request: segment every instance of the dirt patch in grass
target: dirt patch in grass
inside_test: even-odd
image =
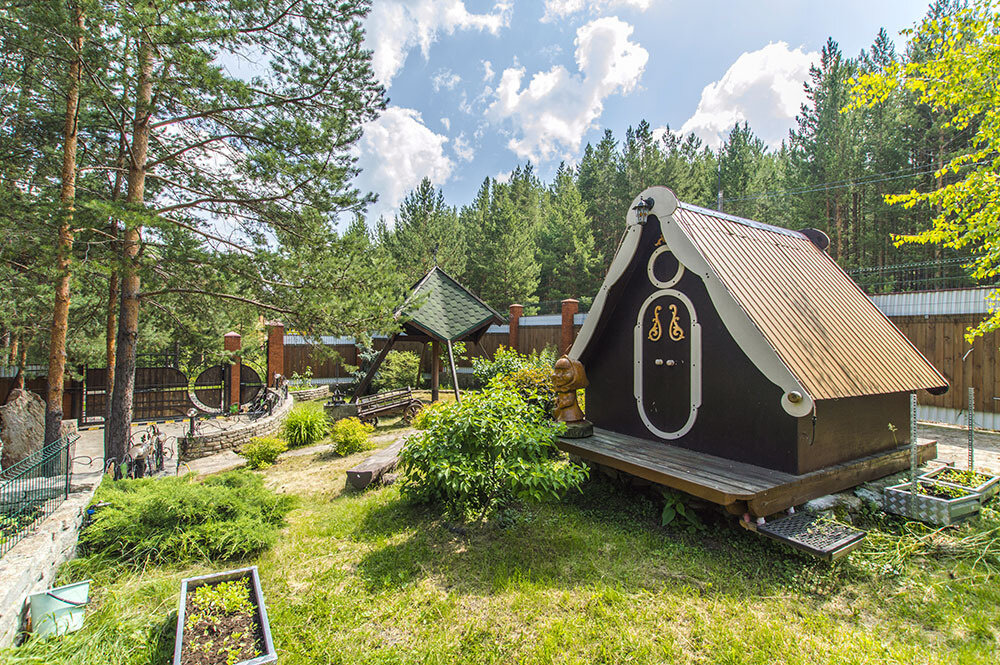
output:
[[[268,469],[265,474],[265,484],[270,488],[282,493],[305,495],[314,494],[325,494],[330,500],[346,492],[355,491],[346,487],[346,471],[356,466],[380,449],[390,445],[415,431],[410,428],[406,428],[383,433],[376,432],[370,440],[375,445],[374,449],[342,457],[333,452],[332,445],[328,441],[306,448],[290,451],[281,456],[278,463]]]

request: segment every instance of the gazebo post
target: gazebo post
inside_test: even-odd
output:
[[[453,351],[453,346],[451,340],[448,340],[447,343],[451,372],[456,402],[461,402],[460,392],[458,384],[457,373]]]
[[[431,346],[431,401],[436,402],[439,398],[440,349],[440,343],[437,339],[433,339]]]

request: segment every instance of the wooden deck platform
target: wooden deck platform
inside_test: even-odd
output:
[[[818,497],[904,470],[909,466],[909,448],[905,446],[849,462],[835,465],[802,475],[789,474],[693,451],[669,444],[642,439],[595,428],[592,437],[559,440],[558,446],[568,453],[701,498],[722,505],[735,514],[749,513],[754,516],[767,516]],[[919,461],[923,463],[936,457],[936,441],[920,439],[918,443]]]

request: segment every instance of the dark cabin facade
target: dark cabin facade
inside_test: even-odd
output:
[[[607,277],[569,355],[583,364],[590,382],[586,390],[587,418],[600,430],[656,442],[798,476],[895,449],[908,442],[910,425],[909,393],[921,389],[946,391],[947,382],[824,251],[825,236],[815,231],[795,232],[680,203],[666,187],[645,190],[635,202],[651,203],[646,217],[630,209],[626,230]]]

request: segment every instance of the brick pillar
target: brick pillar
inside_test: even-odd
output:
[[[517,350],[519,342],[519,323],[523,310],[523,306],[519,304],[511,304],[509,307],[509,335],[508,346],[512,349]]]
[[[240,356],[236,354],[230,367],[229,382],[229,390],[227,398],[227,406],[234,404],[238,405],[240,401]],[[228,352],[238,352],[241,348],[241,335],[235,332],[229,332],[224,335],[224,349]]]
[[[567,354],[574,340],[574,317],[578,310],[579,301],[575,299],[565,299],[561,301],[561,312],[562,318],[561,323],[560,354]]]
[[[270,321],[265,324],[268,332],[267,361],[267,373],[266,382],[268,387],[275,387],[274,376],[277,374],[285,375],[284,366],[284,328],[283,323],[276,321]]]

